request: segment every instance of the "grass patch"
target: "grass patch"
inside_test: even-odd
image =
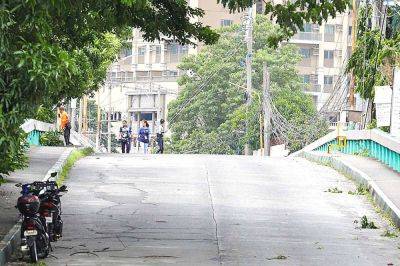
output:
[[[82,149],[74,150],[67,159],[67,160],[62,169],[57,180],[57,184],[60,186],[61,186],[68,176],[69,172],[75,163],[77,161],[82,158],[91,154],[94,152],[92,148],[86,148]]]
[[[386,229],[382,235],[380,236],[391,238],[397,238],[398,236],[396,233],[387,229]]]
[[[340,193],[344,192],[336,187],[332,188],[330,188],[327,190],[323,192],[336,193]]]
[[[0,176],[0,186],[3,184],[7,183],[7,180],[4,178]]]
[[[348,194],[353,195],[365,195],[369,194],[369,189],[367,187],[360,184],[359,184],[356,190],[354,191],[348,191]]]
[[[46,262],[40,261],[36,263],[30,263],[30,265],[37,266],[45,266],[48,264],[44,263]]]
[[[359,224],[361,225],[360,228],[363,229],[378,229],[378,228],[374,223],[373,221],[368,221],[368,219],[365,214],[361,219],[360,222],[357,220],[354,221],[355,224]]]

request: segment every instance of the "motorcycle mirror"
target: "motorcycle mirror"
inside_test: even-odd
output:
[[[23,185],[20,183],[15,184],[16,187],[21,187]]]
[[[57,172],[53,172],[52,174],[51,172],[51,177],[56,177],[58,173]]]
[[[63,185],[58,189],[63,192],[66,191],[67,191],[67,186]]]

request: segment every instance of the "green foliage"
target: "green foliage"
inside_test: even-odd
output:
[[[295,1],[286,1],[282,4],[275,4],[274,1],[261,1],[265,6],[265,15],[269,16],[273,20],[280,26],[281,30],[284,34],[282,35],[272,35],[268,36],[268,43],[272,46],[277,46],[280,41],[287,39],[294,35],[299,29],[303,30],[304,22],[309,22],[321,24],[330,17],[336,17],[338,11],[340,13],[347,11],[346,10],[350,5],[350,0],[321,1],[309,0],[297,0]],[[239,11],[244,11],[248,6],[252,5],[254,1],[250,0],[218,0],[218,2],[229,8],[232,12]]]
[[[361,228],[364,229],[378,229],[378,228],[374,223],[373,221],[368,221],[367,217],[364,215],[361,219],[360,224],[361,222]]]
[[[112,133],[111,136],[111,152],[114,153],[118,153],[117,147],[121,146],[119,141],[114,133]],[[100,141],[101,145],[102,146],[107,148],[108,146],[108,135],[106,134],[102,134]],[[103,122],[104,126],[101,128],[107,128],[107,126],[106,122]]]
[[[355,155],[365,157],[369,157],[370,154],[368,149],[366,148],[362,148],[364,149],[360,149],[359,151],[352,153]]]
[[[357,47],[350,58],[345,72],[353,73],[355,80],[355,90],[364,99],[374,99],[374,86],[391,84],[393,79],[391,67],[396,64],[398,64],[398,60],[400,57],[400,34],[396,33],[388,38],[384,36],[385,32],[381,33],[380,29],[373,29],[369,28],[367,22],[372,16],[372,7],[368,8],[364,7],[359,10],[359,18],[357,24],[357,40],[356,45]]]
[[[374,119],[370,122],[372,123],[367,124],[367,128],[366,126],[367,129],[372,129],[377,128],[377,123],[376,119]]]
[[[26,139],[26,135],[19,127],[12,130],[15,135],[11,138],[16,141],[8,142],[10,138],[7,134],[2,135],[5,130],[4,128],[0,127],[0,143],[0,147],[7,147],[7,154],[4,154],[4,151],[0,150],[0,155],[1,160],[0,167],[0,178],[4,174],[8,174],[13,171],[27,166],[28,160],[26,153],[28,146]],[[0,114],[0,124],[1,122],[1,112]]]
[[[348,191],[348,194],[353,195],[367,195],[369,193],[369,189],[366,187],[360,184],[356,187],[358,188],[354,191]]]
[[[277,49],[268,47],[268,36],[280,34],[279,28],[271,23],[266,16],[257,16],[254,26],[253,83],[254,93],[251,106],[247,109],[245,105],[245,89],[243,89],[245,79],[243,63],[245,59],[246,48],[241,35],[237,36],[238,26],[225,27],[220,32],[221,36],[217,44],[204,48],[198,55],[185,58],[179,67],[182,71],[190,70],[197,74],[193,78],[185,75],[178,82],[183,88],[175,101],[171,102],[169,106],[168,119],[173,133],[171,138],[172,146],[168,149],[173,152],[179,152],[233,154],[241,153],[246,142],[250,142],[251,147],[256,150],[259,146],[259,116],[261,108],[262,67],[264,62],[268,64],[271,80],[270,92],[278,109],[289,122],[301,128],[307,127],[310,117],[317,113],[310,97],[302,92],[302,84],[297,74],[296,65],[301,58],[295,45],[284,45]],[[291,136],[289,146],[292,151],[301,148],[305,141],[297,136]],[[319,127],[322,135],[324,127]]]
[[[380,236],[391,238],[397,238],[398,236],[396,233],[396,232],[391,231],[387,229],[385,229],[384,233]]]
[[[37,120],[49,123],[54,123],[56,119],[56,114],[55,110],[52,110],[52,108],[44,107],[46,106],[41,105],[38,109],[34,118]]]
[[[63,145],[63,141],[61,139],[62,136],[60,132],[56,131],[50,131],[43,133],[40,137],[40,144],[43,146],[61,146]]]

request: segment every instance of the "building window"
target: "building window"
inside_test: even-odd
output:
[[[130,42],[128,42],[124,44],[122,49],[121,52],[121,57],[127,57],[132,55],[132,43]]]
[[[348,29],[348,35],[351,36],[352,34],[352,26],[349,26]]]
[[[334,51],[332,50],[325,50],[324,53],[324,59],[333,59],[334,55]]]
[[[180,62],[184,56],[186,56],[188,53],[188,48],[190,48],[186,45],[183,46],[175,43],[171,43],[173,44],[168,44],[167,48],[166,61],[167,62],[171,63]]]
[[[142,113],[144,112],[140,113],[140,120],[144,120],[151,121],[153,120],[153,113]]]
[[[329,75],[325,75],[324,78],[324,92],[328,93],[332,92],[334,79],[333,76]]]
[[[307,23],[303,25],[303,32],[312,32],[312,25],[309,23]]]
[[[145,46],[140,46],[142,47],[138,47],[138,64],[143,64],[145,63],[145,59],[143,58],[145,58],[146,48]]]
[[[311,50],[307,48],[300,48],[300,53],[304,59],[306,58],[310,58],[311,52]]]
[[[324,39],[327,42],[333,42],[335,39],[335,25],[326,24],[325,26]]]
[[[334,67],[334,51],[332,50],[325,50],[324,53],[324,67]]]
[[[325,75],[324,78],[324,85],[332,85],[333,83],[333,76],[327,75]]]
[[[334,25],[326,24],[325,27],[325,34],[334,34],[335,32],[335,27]]]
[[[144,46],[140,47],[138,49],[138,55],[140,56],[144,56],[146,51],[146,47]]]
[[[222,19],[221,22],[221,27],[231,26],[233,23],[233,21],[228,19]]]
[[[310,82],[310,75],[303,75],[303,83],[309,84]]]

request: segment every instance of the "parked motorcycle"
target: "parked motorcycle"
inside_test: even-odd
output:
[[[60,192],[67,192],[66,186],[64,185],[59,188],[55,181],[48,181],[44,183],[45,187],[45,191],[39,195],[40,202],[41,202],[40,206],[39,211],[40,216],[44,218],[46,222],[48,235],[49,235],[50,241],[54,242],[55,241],[62,237],[63,222],[61,218],[61,203],[60,196],[61,198]]]
[[[39,215],[40,201],[38,196],[34,194],[36,188],[31,184],[20,185],[22,188],[21,195],[17,201],[17,206],[16,206],[22,215],[21,236],[21,250],[23,253],[28,252],[30,257],[33,262],[37,262],[39,258],[44,258],[48,256],[50,249],[50,242],[49,237],[47,232],[46,223],[45,219]]]
[[[57,241],[62,235],[63,223],[61,217],[61,209],[60,192],[67,192],[66,186],[64,185],[59,188],[55,181],[48,181],[44,182],[40,181],[36,181],[30,184],[17,184],[17,186],[23,188],[21,192],[22,196],[18,199],[17,207],[22,215],[23,219],[21,230],[21,250],[23,253],[28,252],[32,261],[36,262],[39,258],[43,258],[47,257],[51,248],[50,241]],[[52,173],[51,177],[55,177],[58,173]]]

